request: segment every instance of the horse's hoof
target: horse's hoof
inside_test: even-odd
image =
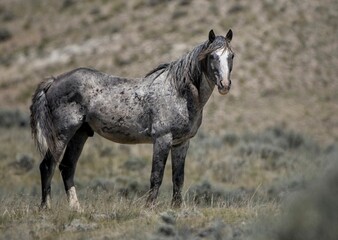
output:
[[[39,207],[39,211],[46,211],[51,210],[51,206],[49,206],[46,204],[41,204]]]
[[[50,196],[47,196],[46,200],[41,202],[39,209],[40,211],[51,210],[51,200]]]

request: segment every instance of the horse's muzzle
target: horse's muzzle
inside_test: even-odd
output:
[[[218,86],[218,90],[221,95],[225,95],[226,94],[230,91],[231,85],[231,81],[229,78],[228,83],[227,85],[223,85],[222,81],[219,82]]]

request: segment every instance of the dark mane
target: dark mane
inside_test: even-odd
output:
[[[148,77],[156,73],[155,78],[156,78],[167,71],[167,76],[174,85],[181,95],[184,91],[188,83],[192,82],[195,86],[199,88],[202,77],[203,70],[201,62],[212,52],[218,49],[228,45],[228,43],[224,37],[219,36],[211,43],[207,41],[199,45],[189,52],[177,60],[169,63],[164,63],[159,65],[151,71],[147,73],[145,77]]]
[[[171,63],[163,63],[157,66],[157,67],[153,69],[144,76],[147,77],[148,77],[154,73],[160,71],[156,77],[154,78],[156,78],[165,71],[170,64]]]

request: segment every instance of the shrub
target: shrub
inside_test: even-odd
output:
[[[239,137],[236,134],[232,133],[228,133],[224,135],[223,139],[224,143],[226,143],[228,145],[232,146],[236,145],[239,141]]]
[[[28,172],[33,169],[35,160],[29,155],[23,154],[21,154],[16,157],[16,161],[13,162],[9,164],[9,167],[13,169],[15,174],[16,174],[20,175]]]
[[[29,124],[29,115],[16,109],[12,110],[13,109],[3,109],[1,110],[0,111],[0,127],[4,127],[5,128],[17,126],[20,127],[27,127]]]
[[[237,206],[243,205],[252,195],[254,191],[249,189],[244,188],[228,189],[222,189],[214,186],[208,181],[204,181],[192,187],[190,191],[189,191],[193,197],[194,204],[208,205],[217,204],[224,204],[228,206],[236,205]]]
[[[125,163],[124,161],[123,168],[124,168],[129,171],[137,171],[144,168],[147,164],[147,160],[143,158],[133,157],[134,158],[129,158]]]
[[[76,4],[76,1],[74,0],[64,0],[62,4],[62,9],[66,9]]]
[[[12,34],[7,28],[1,27],[0,30],[0,42],[4,42],[12,38]]]
[[[256,226],[262,230],[260,231],[256,229],[257,235],[254,239],[276,239],[282,240],[286,239],[313,240],[321,239],[332,240],[337,239],[338,233],[337,224],[338,226],[338,200],[337,202],[338,194],[337,186],[338,178],[338,165],[335,158],[328,165],[327,171],[308,186],[305,190],[297,192],[289,200],[287,205],[282,210],[282,216],[277,219],[270,218],[262,223],[262,226]]]
[[[0,17],[2,21],[7,22],[11,21],[15,19],[15,14],[14,16],[13,12],[6,10],[2,9],[4,10],[0,9],[0,16],[2,17]]]

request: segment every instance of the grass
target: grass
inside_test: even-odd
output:
[[[218,220],[232,225],[247,221],[256,215],[258,210],[250,206],[246,206],[241,208],[216,207],[199,207],[195,205],[189,205],[185,206],[181,209],[171,209],[168,203],[163,203],[151,210],[145,209],[143,199],[126,200],[110,194],[101,193],[97,195],[88,194],[85,198],[83,205],[85,209],[85,213],[81,214],[67,210],[66,203],[60,199],[54,206],[54,209],[49,211],[39,211],[37,205],[38,199],[35,197],[19,195],[9,196],[3,196],[2,203],[0,220],[3,237],[10,236],[14,239],[19,238],[27,234],[39,238],[48,238],[53,237],[60,238],[97,237],[103,234],[114,239],[122,238],[127,239],[143,239],[148,236],[156,235],[160,230],[165,222],[172,221],[175,229],[179,231],[183,229],[191,229],[197,233],[202,229],[207,227],[209,222]],[[166,215],[168,219],[166,221],[162,220]]]
[[[171,168],[169,160],[157,205],[152,209],[145,208],[145,195],[148,189],[150,168],[151,146],[130,146],[114,144],[99,137],[94,137],[88,141],[79,162],[75,178],[79,199],[85,211],[81,214],[69,211],[59,172],[57,170],[52,184],[53,208],[49,211],[39,211],[40,193],[38,165],[39,159],[30,140],[29,129],[24,127],[19,128],[14,126],[7,129],[0,137],[2,158],[0,175],[1,181],[0,231],[5,238],[10,236],[14,239],[30,236],[34,238],[66,238],[71,239],[108,237],[114,239],[155,239],[175,236],[181,239],[187,239],[205,235],[210,236],[238,234],[244,239],[252,231],[260,216],[280,216],[280,203],[284,202],[291,193],[299,191],[307,187],[310,180],[318,177],[318,168],[325,168],[326,164],[336,157],[336,145],[320,146],[303,135],[277,126],[259,133],[229,134],[217,136],[201,131],[192,142],[186,165],[186,178],[184,192],[184,203],[182,209],[172,209],[170,205],[171,193]],[[20,159],[29,152],[31,161],[34,165],[33,169],[20,166]]]

